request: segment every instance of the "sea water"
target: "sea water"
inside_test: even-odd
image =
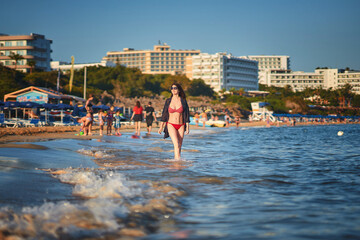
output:
[[[173,159],[173,146],[170,139],[163,140],[159,134],[145,135],[139,139],[132,139],[130,133],[120,136],[105,136],[100,140],[54,140],[31,143],[47,147],[44,149],[0,148],[0,232],[5,236],[17,236],[27,239],[68,239],[97,238],[120,239],[124,237],[138,237],[144,239],[360,239],[360,125],[327,125],[323,126],[312,126],[257,128],[207,128],[203,130],[191,130],[190,135],[185,136],[181,161]],[[338,136],[338,131],[343,131],[344,135]]]

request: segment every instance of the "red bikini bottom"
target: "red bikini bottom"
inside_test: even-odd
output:
[[[186,124],[175,124],[167,122],[167,124],[171,124],[176,130],[178,130],[183,126]]]

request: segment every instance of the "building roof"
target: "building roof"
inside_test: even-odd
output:
[[[60,99],[66,99],[80,101],[86,101],[83,98],[71,95],[64,94],[60,92],[51,89],[40,87],[31,86],[29,87],[15,91],[11,93],[6,94],[4,97],[4,101],[5,101],[9,98],[16,98],[16,97],[25,93],[35,91],[46,94],[51,98]]]

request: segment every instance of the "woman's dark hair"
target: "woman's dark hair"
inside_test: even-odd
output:
[[[136,107],[140,108],[140,106],[141,106],[139,101],[136,102]]]
[[[184,99],[186,99],[186,96],[184,91],[180,84],[176,83],[174,83],[170,86],[172,87],[174,85],[178,88],[179,94],[180,97]],[[171,98],[173,96],[172,92],[171,94]]]

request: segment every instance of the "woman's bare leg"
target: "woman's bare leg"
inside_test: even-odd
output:
[[[181,151],[182,139],[183,139],[180,135],[178,131],[170,124],[168,124],[168,131],[173,143],[174,147],[174,159],[180,159],[181,157]]]
[[[185,130],[185,126],[182,126],[178,131],[179,136],[178,140],[179,138],[179,152],[181,156],[181,150],[184,137]]]

